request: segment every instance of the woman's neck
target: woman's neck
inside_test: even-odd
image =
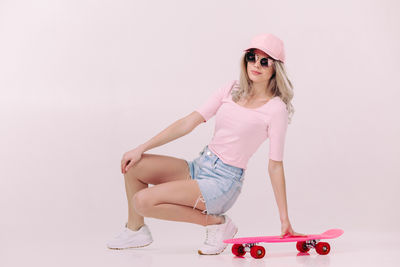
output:
[[[273,97],[273,96],[271,93],[267,92],[266,93],[267,83],[253,83],[252,86],[253,91],[251,96],[248,96],[255,99],[269,99]]]

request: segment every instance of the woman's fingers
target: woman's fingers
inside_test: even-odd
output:
[[[296,236],[307,236],[305,234],[299,233],[293,231],[293,235]]]
[[[127,162],[124,158],[121,162],[121,171],[124,175],[125,171],[125,170]]]
[[[307,235],[291,231],[289,232],[283,233],[281,234],[281,238],[288,237],[292,237],[303,236],[307,236]]]
[[[124,169],[125,174],[133,164],[133,161],[132,160],[128,160],[126,163],[126,167],[125,165]]]
[[[294,231],[293,236],[307,236],[305,234],[295,232]]]
[[[122,173],[126,173],[130,167],[140,160],[142,153],[143,153],[141,149],[140,148],[136,148],[132,150],[125,153],[121,161],[121,171]]]
[[[130,164],[126,164],[128,165],[126,166],[124,171],[127,172],[131,165],[131,163],[128,163]]]

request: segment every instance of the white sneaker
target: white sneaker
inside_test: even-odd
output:
[[[111,249],[122,249],[135,248],[142,247],[150,245],[153,241],[152,236],[148,227],[145,223],[139,230],[135,231],[132,230],[128,228],[126,223],[125,226],[122,232],[120,233],[110,241],[107,243],[107,247]]]
[[[222,224],[210,225],[206,226],[206,239],[203,246],[197,251],[201,255],[215,255],[219,254],[224,251],[228,244],[223,242],[223,240],[233,238],[237,232],[238,228],[227,215],[223,215],[226,221]]]

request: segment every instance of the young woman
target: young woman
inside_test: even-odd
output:
[[[284,44],[280,39],[272,34],[260,34],[252,39],[241,60],[241,72],[239,81],[233,81],[215,91],[207,101],[190,114],[172,124],[147,142],[124,154],[121,163],[121,171],[124,175],[126,192],[128,203],[128,220],[122,232],[106,245],[112,249],[121,249],[148,246],[153,240],[149,228],[144,222],[144,217],[192,223],[206,226],[206,239],[203,246],[199,248],[198,253],[212,255],[221,253],[227,246],[222,240],[233,238],[237,231],[237,227],[225,213],[234,203],[240,193],[248,160],[266,139],[270,139],[268,169],[279,211],[281,223],[281,235],[302,235],[294,231],[288,217],[283,161],[284,146],[287,127],[291,120],[290,115],[294,113],[291,101],[293,97],[292,85],[286,74],[284,65],[285,59]],[[203,148],[198,157],[191,161],[168,156],[145,153],[143,152],[167,143],[189,133],[201,123],[208,120],[215,115],[216,119],[214,135],[210,143]],[[155,185],[148,188],[148,184]]]

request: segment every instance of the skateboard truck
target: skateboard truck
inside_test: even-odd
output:
[[[306,247],[312,249],[310,248],[315,248],[317,243],[321,240],[318,239],[313,240],[304,241],[305,243],[305,245]]]
[[[246,252],[250,252],[252,247],[258,245],[258,243],[251,243],[249,244],[243,244],[244,248],[244,249]]]
[[[237,256],[241,257],[245,255],[247,253],[245,252],[250,252],[251,256],[254,258],[263,258],[265,255],[265,248],[261,246],[258,245],[258,243],[250,243],[246,244],[234,244],[232,247],[232,252]]]

